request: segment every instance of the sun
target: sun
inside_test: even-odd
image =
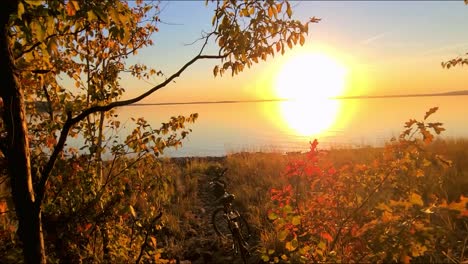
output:
[[[332,127],[336,122],[338,118],[340,109],[340,101],[332,98],[342,94],[345,86],[346,69],[341,64],[325,54],[319,53],[299,55],[290,59],[282,68],[276,79],[276,93],[277,97],[289,100],[280,103],[279,108],[281,116],[287,127],[300,136],[319,136]]]
[[[275,84],[276,96],[282,99],[288,99],[305,101],[310,100],[334,97],[341,95],[345,86],[346,68],[341,64],[324,53],[310,53],[296,56],[287,61],[278,74]]]

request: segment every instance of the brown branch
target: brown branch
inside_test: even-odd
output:
[[[146,232],[143,244],[141,246],[139,255],[135,263],[138,264],[139,264],[144,253],[147,245],[148,245],[148,240],[150,233],[150,231],[146,230]],[[154,226],[155,222],[162,217],[162,212],[159,212],[159,213],[151,222],[148,226],[149,228],[153,228],[151,227]]]
[[[195,62],[200,59],[219,59],[224,58],[228,55],[221,55],[223,56],[215,55],[198,55],[188,62],[175,73],[163,82],[155,86],[146,92],[134,98],[126,100],[113,102],[109,104],[101,106],[93,106],[83,111],[75,117],[70,120],[73,125],[84,119],[87,116],[94,113],[104,111],[108,111],[116,107],[124,106],[132,104],[140,101],[153,93],[158,90],[164,87],[176,78],[180,76],[187,68]]]
[[[50,39],[51,38],[59,36],[75,35],[75,36],[87,29],[89,27],[85,27],[81,29],[74,32],[68,33],[67,34],[62,32],[63,33],[57,33],[47,36],[43,41],[39,41],[35,43],[31,46],[25,50],[22,51],[13,58],[16,60],[23,56],[23,55],[32,51],[41,44]]]
[[[70,129],[75,123],[72,122],[72,116],[71,112],[67,112],[67,119],[64,125],[60,134],[59,141],[55,147],[53,152],[43,170],[42,169],[41,177],[37,186],[37,194],[36,207],[40,207],[45,194],[45,186],[48,178],[58,156],[63,149]]]
[[[48,103],[48,107],[47,112],[48,112],[51,119],[51,121],[52,123],[54,119],[53,110],[51,99],[49,94],[46,88],[45,84],[43,84],[42,87],[45,94],[46,99]]]
[[[41,178],[37,186],[37,195],[38,199],[36,200],[37,206],[40,206],[44,197],[45,191],[45,186],[48,178],[58,156],[63,149],[70,130],[73,126],[84,119],[88,116],[94,113],[104,111],[108,111],[116,107],[124,106],[136,103],[169,84],[173,80],[178,77],[190,66],[198,60],[203,59],[218,59],[225,58],[229,54],[221,55],[203,55],[199,54],[185,64],[175,73],[163,82],[155,86],[146,92],[134,98],[126,100],[113,102],[102,106],[93,106],[83,111],[72,119],[71,112],[67,112],[67,119],[60,134],[59,140],[41,174]],[[203,49],[199,52],[201,53]]]

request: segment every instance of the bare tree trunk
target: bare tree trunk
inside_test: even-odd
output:
[[[35,201],[32,179],[27,124],[25,120],[25,109],[23,92],[17,78],[13,56],[11,51],[8,25],[10,15],[17,12],[18,0],[5,0],[0,2],[0,82],[2,86],[0,90],[0,95],[4,103],[3,116],[2,116],[5,128],[7,134],[4,140],[4,148],[7,161],[7,169],[10,180],[12,195],[15,208],[19,223],[18,233],[23,245],[23,254],[26,263],[46,263],[44,244],[41,223],[41,211],[40,206]]]

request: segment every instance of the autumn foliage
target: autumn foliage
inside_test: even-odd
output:
[[[385,147],[381,156],[367,164],[349,163],[339,167],[334,167],[329,160],[326,151],[318,151],[318,140],[311,142],[309,151],[306,156],[290,162],[283,173],[286,183],[283,187],[270,189],[271,205],[268,217],[273,224],[278,244],[274,246],[265,246],[261,251],[263,260],[268,262],[303,263],[330,262],[367,262],[441,262],[466,260],[464,249],[467,242],[468,197],[461,195],[457,200],[449,201],[443,187],[443,172],[452,163],[441,156],[428,151],[427,146],[433,139],[433,133],[438,134],[444,130],[441,123],[427,123],[427,118],[438,109],[433,107],[426,114],[423,121],[411,120],[405,124],[405,129],[398,139],[392,139]]]

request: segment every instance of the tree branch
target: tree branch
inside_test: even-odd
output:
[[[43,170],[42,169],[41,177],[37,186],[37,198],[36,202],[39,207],[45,195],[45,186],[48,178],[58,156],[63,149],[70,130],[73,126],[84,119],[88,116],[94,113],[104,111],[108,111],[116,107],[129,105],[140,101],[160,89],[164,87],[176,78],[180,76],[186,69],[200,59],[221,59],[226,57],[230,54],[218,55],[200,55],[206,45],[206,41],[199,54],[185,64],[176,72],[163,82],[155,86],[146,92],[134,98],[126,100],[113,102],[102,106],[93,106],[83,111],[72,119],[71,112],[67,112],[67,119],[63,127],[57,144],[55,147],[53,152]]]
[[[52,34],[46,37],[43,41],[39,41],[33,44],[28,48],[15,55],[14,58],[16,60],[23,56],[23,55],[32,51],[42,43],[44,43],[50,39],[54,37],[72,35],[78,36],[77,35],[87,29],[87,27],[85,27],[81,29],[74,32],[68,33],[62,33],[64,32],[56,33]]]

